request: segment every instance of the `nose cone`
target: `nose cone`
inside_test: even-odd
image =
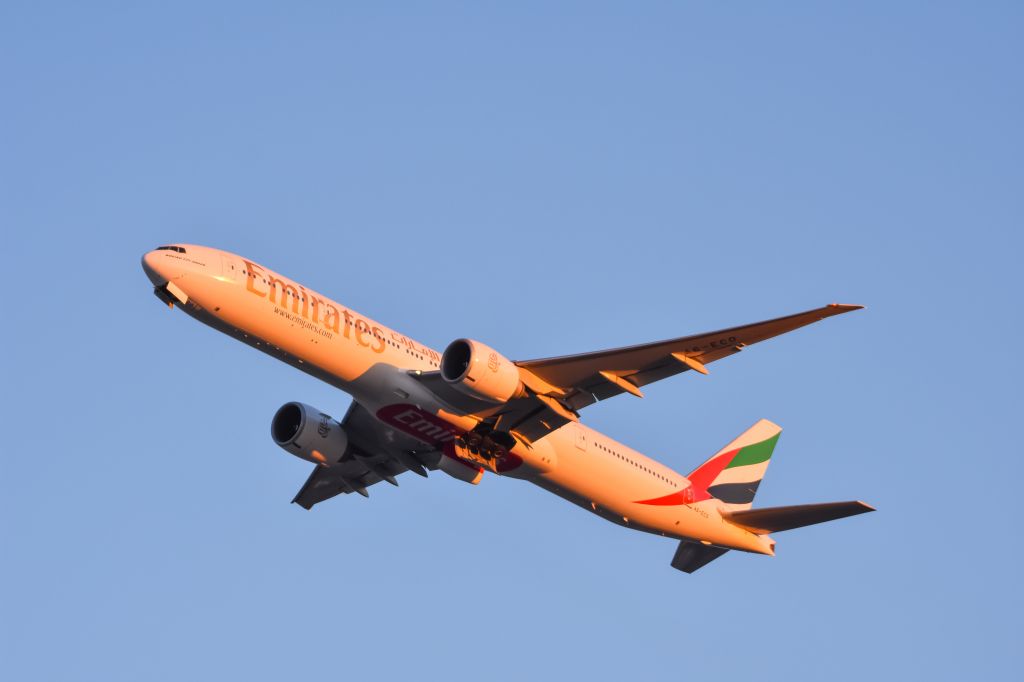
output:
[[[144,271],[147,276],[155,286],[162,286],[169,280],[159,272],[161,264],[158,252],[151,251],[144,254],[142,258],[142,266]]]
[[[145,273],[154,285],[158,287],[164,285],[170,281],[181,277],[184,273],[182,268],[171,260],[167,255],[168,252],[163,250],[154,250],[144,254],[142,258],[142,266]]]

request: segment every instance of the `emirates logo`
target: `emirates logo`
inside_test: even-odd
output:
[[[500,364],[499,355],[495,352],[490,352],[488,359],[488,367],[491,371],[496,373],[498,371]]]
[[[320,422],[317,428],[317,431],[321,438],[326,438],[330,431],[330,418],[328,415],[321,413],[320,416]]]

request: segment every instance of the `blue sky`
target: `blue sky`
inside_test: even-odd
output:
[[[577,679],[1011,679],[1022,665],[1019,509],[1022,172],[1022,11],[1018,3],[652,3],[365,3],[5,3],[0,9],[0,223],[3,227],[3,445],[0,468],[0,676],[8,679],[131,680],[324,678]],[[459,335],[478,338],[517,360],[636,343],[745,323],[841,300],[869,306],[716,363],[710,377],[682,376],[587,409],[585,422],[685,472],[761,416],[786,428],[757,501],[764,505],[861,498],[878,506],[876,514],[779,535],[776,559],[731,553],[690,577],[669,568],[673,543],[607,524],[523,482],[490,478],[475,488],[437,474],[304,511],[288,503],[309,471],[270,442],[269,420],[281,402],[298,399],[341,417],[348,397],[160,306],[138,264],[144,250],[172,241],[206,244],[246,255],[438,349]]]

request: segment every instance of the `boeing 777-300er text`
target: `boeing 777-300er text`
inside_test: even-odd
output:
[[[731,549],[773,556],[775,543],[769,534],[873,510],[860,501],[750,509],[782,429],[762,419],[685,476],[580,423],[579,412],[589,405],[622,393],[640,396],[642,386],[685,371],[707,374],[706,366],[750,345],[861,306],[835,304],[755,324],[647,344],[569,356],[514,362],[479,341],[458,338],[440,353],[244,257],[211,248],[184,244],[162,246],[143,255],[142,264],[160,299],[173,308],[175,304],[196,319],[352,395],[353,403],[340,422],[317,409],[295,401],[284,404],[273,417],[270,434],[277,446],[315,466],[293,501],[307,509],[338,494],[357,493],[367,498],[367,488],[381,480],[397,486],[396,477],[407,470],[423,476],[435,469],[473,485],[487,472],[524,479],[617,524],[680,540],[671,566],[691,573]]]

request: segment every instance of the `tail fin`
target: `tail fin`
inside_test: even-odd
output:
[[[749,509],[770,461],[771,456],[782,428],[768,420],[762,419],[689,474],[688,478],[696,491],[703,491],[725,503],[729,512]]]

